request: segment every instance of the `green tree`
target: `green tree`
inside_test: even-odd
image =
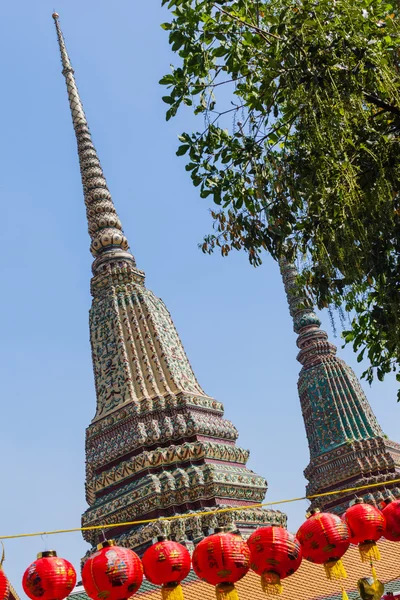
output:
[[[320,308],[328,306],[343,307],[354,315],[349,331],[342,332],[346,343],[352,343],[360,361],[365,354],[371,364],[364,375],[370,382],[376,374],[379,379],[393,369],[400,382],[400,168],[399,135],[400,126],[399,29],[398,6],[383,0],[269,0],[163,0],[172,13],[170,22],[163,24],[174,52],[179,56],[179,63],[160,81],[169,91],[162,99],[168,104],[167,121],[185,104],[205,121],[200,131],[181,134],[177,155],[187,155],[186,168],[203,199],[210,196],[216,206],[211,212],[214,232],[204,238],[203,252],[212,252],[217,246],[225,257],[233,249],[246,251],[253,266],[260,265],[263,250],[277,259],[283,255],[290,259],[295,255],[303,257],[303,268],[298,284],[306,287],[313,302]]]

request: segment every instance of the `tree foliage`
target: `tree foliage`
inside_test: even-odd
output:
[[[318,307],[343,306],[354,315],[349,331],[344,332],[345,341],[352,343],[360,358],[368,356],[370,365],[364,375],[370,381],[400,367],[400,171],[399,132],[400,128],[399,29],[398,6],[384,0],[206,0],[163,0],[172,13],[171,20],[161,26],[169,32],[169,41],[180,62],[160,81],[169,91],[163,99],[168,105],[166,119],[172,118],[183,104],[205,119],[202,130],[181,135],[177,155],[187,155],[186,168],[203,199],[210,196],[216,206],[212,211],[213,232],[204,239],[203,252],[211,252],[218,246],[224,256],[232,250],[246,250],[253,265],[260,265],[264,249],[274,257],[300,255],[305,259],[299,284],[304,285]]]

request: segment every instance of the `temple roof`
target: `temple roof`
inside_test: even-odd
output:
[[[18,595],[13,586],[10,584],[9,600],[20,600],[19,596]]]
[[[279,600],[308,600],[322,598],[329,600],[342,600],[341,581],[333,581],[326,579],[323,567],[303,560],[300,569],[292,576],[283,581],[283,592]],[[385,584],[385,594],[400,592],[400,544],[383,540],[378,543],[381,554],[381,561],[376,564],[378,579]],[[358,548],[352,545],[342,560],[346,569],[348,578],[342,581],[351,600],[359,598],[357,587],[357,582],[360,578],[370,576],[370,569],[368,564],[361,562]],[[215,600],[215,592],[214,587],[199,580],[192,571],[183,584],[184,600]],[[261,591],[260,578],[251,570],[243,579],[236,584],[240,600],[255,600],[265,598],[265,594]],[[144,581],[139,591],[133,598],[140,600],[161,600],[160,588]],[[89,600],[82,587],[69,597],[74,600]]]

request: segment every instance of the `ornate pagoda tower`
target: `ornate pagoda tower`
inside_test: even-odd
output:
[[[375,486],[358,493],[358,497],[363,497],[368,503],[377,503],[386,498],[400,498],[400,488],[398,484],[386,485],[386,482],[400,477],[400,445],[389,440],[380,427],[354,372],[344,361],[336,356],[336,347],[328,341],[327,333],[320,329],[320,321],[307,298],[296,295],[295,281],[298,273],[294,265],[281,260],[281,270],[295,331],[298,336],[297,345],[300,350],[297,359],[302,365],[298,385],[300,399],[310,453],[310,462],[303,474],[308,479],[307,496],[320,493],[366,485]],[[354,492],[349,493],[324,497],[313,500],[310,508],[318,508],[342,514],[356,496]]]
[[[119,543],[142,552],[158,534],[170,534],[188,543],[195,542],[215,526],[232,526],[246,535],[261,524],[286,524],[286,516],[278,511],[255,509],[239,510],[241,506],[263,502],[267,487],[266,480],[245,467],[250,453],[235,445],[238,433],[231,422],[223,418],[223,405],[204,393],[194,374],[170,315],[164,303],[145,287],[145,275],[136,265],[116,211],[93,143],[56,13],[52,16],[55,22],[74,129],[76,134],[93,261],[91,288],[93,299],[89,320],[97,404],[96,414],[86,433],[86,496],[89,507],[82,517],[82,526],[123,523],[120,527],[104,530],[105,536],[117,538]],[[127,522],[179,515],[191,512],[192,517],[131,526]],[[237,511],[201,516],[199,512],[237,506]],[[93,545],[98,541],[98,531],[85,531],[84,538]]]

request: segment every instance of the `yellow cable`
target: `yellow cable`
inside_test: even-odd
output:
[[[393,480],[344,489],[321,493],[307,496],[262,503],[211,510],[201,512],[189,513],[167,517],[161,517],[153,519],[140,520],[127,522],[106,524],[67,529],[10,535],[0,536],[0,540],[58,534],[84,531],[108,529],[112,528],[146,524],[163,520],[172,521],[172,520],[211,515],[241,510],[246,510],[305,500],[309,500],[330,495],[341,494],[377,487],[385,486],[397,483],[400,483],[400,478]]]

